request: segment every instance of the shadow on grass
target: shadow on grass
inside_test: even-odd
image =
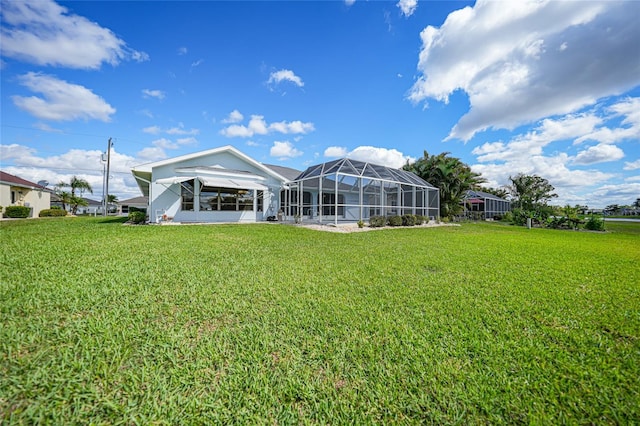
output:
[[[109,217],[102,219],[97,220],[97,223],[102,224],[122,224],[128,221],[128,217],[124,216],[119,216],[117,217]]]

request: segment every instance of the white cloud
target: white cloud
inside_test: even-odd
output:
[[[203,59],[199,59],[199,60],[192,62],[191,66],[191,70],[192,69],[201,65],[204,61]]]
[[[344,1],[347,6],[351,6],[357,1],[355,0],[344,0]]]
[[[219,133],[227,137],[251,137],[255,135],[265,135],[269,133],[296,134],[305,134],[315,130],[313,123],[297,121],[288,122],[284,121],[271,123],[267,123],[262,115],[252,115],[249,122],[248,126],[233,124],[221,130]]]
[[[34,129],[35,128],[42,131],[52,133],[63,133],[63,131],[59,129],[54,128],[45,123],[39,122],[38,122],[33,125]]]
[[[269,77],[268,84],[277,84],[283,81],[288,81],[294,84],[299,87],[303,87],[304,83],[300,77],[296,75],[293,71],[284,69],[278,71],[272,72]]]
[[[30,72],[18,77],[19,83],[37,93],[41,93],[43,97],[32,96],[28,97],[18,96],[12,96],[12,100],[16,106],[32,115],[41,119],[57,121],[69,121],[79,119],[95,119],[107,122],[111,121],[111,115],[117,111],[103,99],[95,94],[90,90],[82,86],[69,83],[52,76]]]
[[[102,154],[101,150],[92,150],[72,149],[60,155],[45,157],[39,155],[35,149],[16,144],[10,145],[0,145],[0,157],[4,159],[11,159],[14,166],[3,166],[2,170],[34,182],[41,180],[46,180],[50,183],[50,187],[62,181],[68,182],[72,175],[76,175],[87,180],[93,188],[93,194],[84,194],[96,200],[102,198],[103,164],[100,159]],[[145,152],[150,155],[136,158],[120,153],[117,149],[117,142],[111,151],[110,176],[109,192],[123,199],[141,195],[140,191],[131,174],[131,169],[134,165],[161,158],[152,156],[150,151]]]
[[[230,112],[228,117],[222,120],[223,123],[237,123],[241,122],[244,118],[244,116],[236,109],[231,112]]]
[[[396,149],[389,149],[370,146],[359,146],[347,154],[347,157],[357,160],[385,166],[393,168],[402,168],[408,161],[412,162],[416,160],[410,156],[406,156]]]
[[[605,162],[616,161],[624,157],[624,153],[621,149],[614,145],[602,144],[598,144],[580,152],[578,154],[574,160],[574,163],[584,165],[600,163]]]
[[[612,120],[618,118],[622,119],[620,124],[615,123],[612,125],[599,127],[591,131],[576,139],[574,144],[579,144],[585,141],[590,140],[602,143],[611,144],[622,141],[632,139],[640,139],[640,98],[634,98],[628,97],[616,103],[607,107],[602,115],[605,120]]]
[[[448,137],[468,140],[477,132],[490,128],[512,128],[544,117],[576,111],[602,97],[621,93],[640,84],[640,56],[636,55],[640,29],[636,22],[640,9],[640,2],[597,2],[523,1],[511,2],[480,0],[472,7],[466,7],[451,13],[439,29],[428,25],[421,34],[423,44],[418,66],[421,75],[407,95],[414,103],[432,99],[447,103],[452,93],[460,89],[468,95],[471,108],[452,129]],[[562,49],[563,44],[571,47]]]
[[[274,143],[270,150],[270,154],[272,157],[276,157],[282,160],[293,158],[303,155],[303,153],[295,148],[291,142],[287,141],[274,141]]]
[[[398,7],[401,9],[402,13],[405,17],[408,17],[412,15],[415,11],[418,5],[418,0],[399,0],[397,4],[397,8]]]
[[[98,69],[103,62],[116,65],[123,60],[145,61],[149,59],[146,53],[133,50],[110,30],[80,16],[68,13],[68,9],[49,0],[37,1],[2,1],[2,55],[38,65],[48,65],[75,68]]]
[[[200,131],[200,130],[195,128],[189,129],[185,129],[183,124],[179,122],[179,126],[168,129],[165,131],[167,134],[174,135],[198,135]]]
[[[539,126],[525,134],[516,135],[509,143],[497,142],[489,142],[473,149],[472,154],[477,155],[480,162],[517,160],[535,155],[542,155],[544,147],[554,142],[565,140],[572,140],[593,131],[603,120],[593,114],[572,114],[556,119],[544,119]]]
[[[165,92],[159,90],[143,89],[142,91],[143,97],[147,98],[151,98],[164,99],[165,97]]]
[[[346,148],[344,147],[333,146],[326,148],[324,152],[324,157],[331,157],[335,158],[346,157],[348,152]]]
[[[167,158],[167,155],[162,147],[153,146],[155,147],[147,147],[143,149],[136,154],[137,158],[142,162],[150,162],[160,160]]]
[[[185,55],[189,52],[188,51],[187,47],[181,47],[179,48],[178,49],[178,55]]]
[[[153,134],[157,134],[161,133],[162,129],[158,126],[150,126],[148,127],[142,129],[142,130],[144,133]]]
[[[640,193],[640,183],[630,182],[632,183],[626,183],[611,185],[605,185],[596,189],[591,195],[592,199],[597,200],[604,200],[602,206],[613,204],[619,204],[623,205],[630,204],[637,199]]]
[[[625,162],[623,169],[626,170],[635,170],[640,169],[640,159],[637,160],[632,162]]]

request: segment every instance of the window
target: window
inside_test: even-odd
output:
[[[305,191],[303,193],[303,203],[302,214],[309,217],[312,213],[312,196],[311,192]],[[298,215],[298,191],[294,189],[290,191],[290,203],[291,215]],[[280,194],[280,207],[285,213],[286,211],[287,195],[286,191],[282,190]]]
[[[227,188],[219,188],[203,186],[200,192],[200,210],[205,211],[253,211],[254,192],[250,190]]]
[[[182,202],[181,209],[184,211],[194,211],[194,180],[192,179],[188,181],[182,182],[181,187],[181,192]]]
[[[335,202],[336,204],[336,194],[332,193],[322,193],[322,214],[327,216],[336,214]],[[344,194],[338,194],[338,216],[344,216]]]

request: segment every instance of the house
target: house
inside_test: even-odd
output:
[[[267,220],[312,220],[316,222],[330,222],[367,220],[371,216],[413,214],[437,217],[439,208],[438,190],[414,174],[406,171],[348,159],[337,160],[313,166],[303,172],[290,168],[259,163],[230,145],[136,166],[132,172],[144,197],[148,197],[147,213],[150,221],[158,223],[167,220],[178,222],[255,222]]]
[[[51,191],[44,186],[5,172],[0,171],[0,205],[4,208],[13,205],[30,207],[31,211],[30,217],[38,217],[41,210],[50,209],[50,199]]]
[[[477,190],[469,190],[463,198],[464,212],[464,216],[468,218],[479,219],[487,219],[500,218],[507,212],[511,210],[511,202],[493,194]]]
[[[131,208],[135,208],[141,210],[148,210],[149,198],[146,196],[139,196],[137,197],[130,198],[118,202],[118,210],[119,214],[124,215],[128,215]]]
[[[172,220],[178,222],[253,222],[266,220],[270,216],[275,217],[280,207],[280,191],[287,189],[288,178],[282,173],[293,174],[292,169],[270,166],[260,163],[231,146],[221,147],[140,165],[132,169],[132,173],[142,193],[149,201],[147,212],[149,217],[149,221],[158,223],[164,220]]]
[[[103,206],[101,202],[96,200],[84,197],[78,197],[83,200],[86,205],[78,205],[76,212],[76,215],[101,215],[103,211]],[[69,212],[72,212],[72,205],[68,203],[63,204],[61,199],[59,195],[54,192],[51,196],[51,206],[54,206],[62,208]]]

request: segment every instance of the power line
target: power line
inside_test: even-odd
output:
[[[47,170],[56,170],[75,171],[98,172],[102,173],[102,170],[98,169],[71,168],[59,167],[39,166],[35,165],[31,166],[27,165],[13,165],[3,164],[2,167],[28,168],[42,169]],[[110,174],[124,174],[128,175],[130,172],[111,171]]]

